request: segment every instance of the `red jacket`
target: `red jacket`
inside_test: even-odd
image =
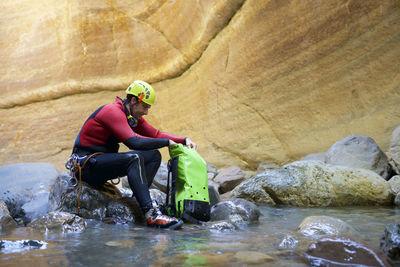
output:
[[[185,138],[157,130],[153,127],[142,117],[138,121],[136,126],[132,129],[128,124],[124,106],[122,100],[117,97],[114,103],[105,105],[99,108],[86,120],[75,141],[74,150],[78,149],[90,152],[97,152],[114,153],[118,152],[120,142],[122,142],[128,147],[133,150],[144,150],[157,149],[169,145],[169,139],[179,143],[185,144]]]

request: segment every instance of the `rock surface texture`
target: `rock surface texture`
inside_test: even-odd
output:
[[[267,171],[257,175],[247,181],[242,183],[231,192],[231,197],[244,198],[250,201],[272,204],[282,204],[298,206],[341,206],[364,205],[392,205],[394,197],[390,184],[374,172],[362,169],[354,169],[346,167],[329,165],[318,161],[298,161],[287,165],[275,170]]]
[[[386,151],[389,146],[390,134],[398,124],[400,92],[400,1],[335,0],[315,1],[212,0],[98,1],[22,1],[3,0],[0,5],[0,27],[2,39],[0,44],[0,163],[5,164],[20,162],[45,161],[54,164],[60,171],[71,150],[74,140],[86,118],[101,105],[113,102],[116,95],[123,96],[123,91],[135,78],[149,81],[157,91],[157,100],[147,120],[160,129],[192,138],[199,145],[200,153],[209,161],[220,167],[234,165],[256,169],[260,162],[288,163],[310,153],[325,151],[337,140],[354,133],[370,136]]]

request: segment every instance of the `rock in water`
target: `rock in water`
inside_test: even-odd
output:
[[[0,167],[0,198],[4,200],[9,210],[12,217],[16,218],[20,218],[26,223],[27,223],[46,214],[48,210],[48,200],[50,189],[58,175],[58,170],[53,165],[45,163],[21,163],[19,164],[13,164]]]
[[[355,169],[339,166],[332,166],[319,161],[298,161],[287,165],[276,170],[272,170],[259,174],[247,181],[242,183],[231,192],[231,196],[245,199],[256,202],[271,203],[271,198],[274,203],[298,206],[340,206],[363,205],[392,205],[394,196],[388,182],[374,172],[362,169]]]

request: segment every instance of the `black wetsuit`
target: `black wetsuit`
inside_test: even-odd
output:
[[[159,131],[151,126],[141,117],[132,129],[128,123],[125,108],[121,99],[117,98],[113,104],[104,105],[94,112],[86,121],[76,139],[73,152],[79,156],[81,164],[91,155],[97,152],[102,152],[105,154],[98,154],[90,158],[82,171],[82,179],[86,182],[92,185],[100,185],[109,180],[124,176],[128,177],[129,184],[136,198],[144,212],[152,207],[152,201],[148,190],[161,163],[161,154],[157,149],[168,145],[170,139],[178,143],[185,143],[185,138]],[[118,153],[119,145],[121,141],[132,150],[125,153]]]

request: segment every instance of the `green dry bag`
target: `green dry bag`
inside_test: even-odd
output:
[[[210,217],[210,204],[208,187],[207,164],[195,149],[180,144],[169,146],[169,153],[171,158],[168,163],[168,176],[166,206],[167,213],[171,216],[185,219],[197,223],[209,221]]]

